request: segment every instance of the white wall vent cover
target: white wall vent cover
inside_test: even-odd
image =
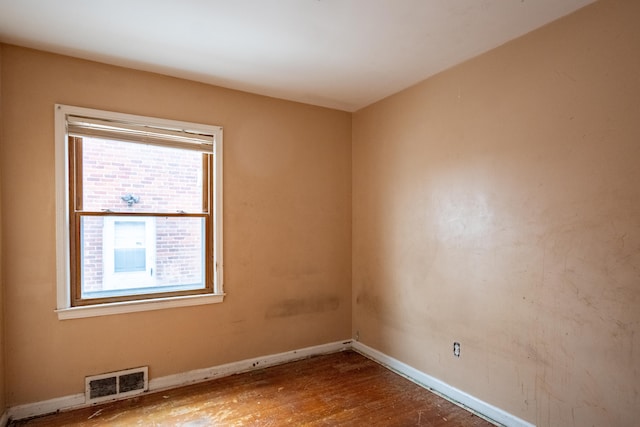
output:
[[[133,396],[144,392],[148,390],[148,367],[141,367],[87,377],[85,377],[85,395],[86,403],[95,403],[123,398]]]

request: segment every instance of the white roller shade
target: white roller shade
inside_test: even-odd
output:
[[[193,150],[208,153],[213,153],[214,136],[195,131],[184,129],[171,129],[134,123],[130,123],[68,115],[67,120],[67,133],[72,136],[103,138],[154,145]]]

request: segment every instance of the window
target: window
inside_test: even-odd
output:
[[[122,114],[56,104],[56,138],[58,258],[58,314],[60,318],[72,318],[222,301],[222,129],[218,127]]]

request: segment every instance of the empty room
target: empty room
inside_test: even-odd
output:
[[[292,425],[633,427],[640,425],[640,279],[640,2],[636,0],[0,0],[0,427],[11,425],[257,425]]]

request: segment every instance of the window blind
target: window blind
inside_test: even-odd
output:
[[[69,115],[67,119],[67,131],[70,136],[105,138],[137,143],[192,150],[208,153],[213,153],[214,136],[195,131],[184,129],[171,129],[136,123],[130,123]]]

